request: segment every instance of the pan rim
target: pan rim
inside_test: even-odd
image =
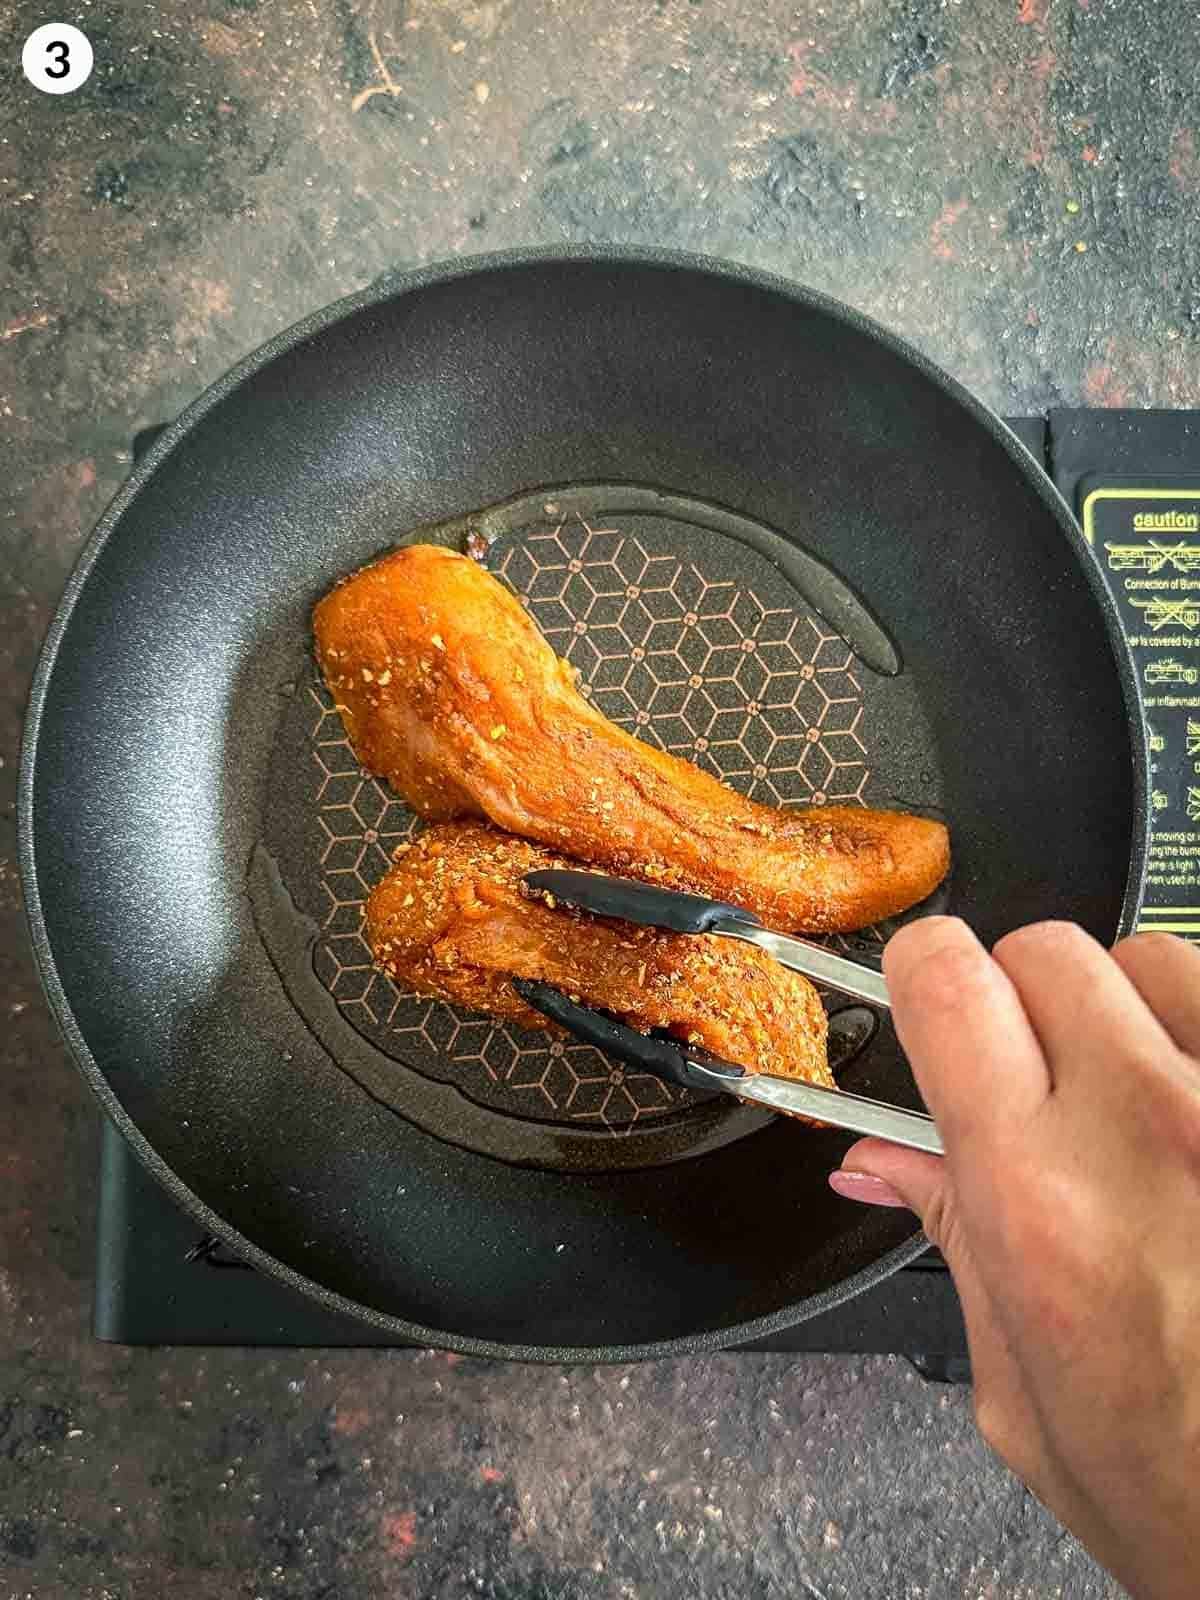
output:
[[[1131,933],[1139,906],[1149,835],[1149,749],[1138,679],[1113,600],[1069,506],[1042,466],[997,414],[913,345],[856,308],[785,278],[738,262],[689,252],[614,244],[534,247],[442,260],[374,283],[304,317],[243,357],[190,403],[154,442],[106,507],[84,546],[55,609],[34,670],[23,731],[17,789],[18,857],[27,922],[40,978],[54,1018],[86,1083],[142,1164],[197,1224],[222,1238],[256,1269],[322,1305],[412,1346],[430,1346],[485,1358],[544,1363],[613,1363],[718,1352],[767,1338],[842,1304],[917,1259],[930,1245],[920,1231],[832,1289],[754,1320],[662,1340],[618,1345],[556,1346],[478,1339],[414,1323],[342,1296],[295,1270],[248,1239],[197,1196],[156,1152],[116,1096],[81,1032],[57,969],[40,897],[33,824],[37,748],[45,704],[57,657],[88,578],[125,511],[181,439],[224,398],[275,359],[349,315],[426,288],[470,277],[558,264],[609,265],[697,273],[782,297],[802,309],[819,312],[875,340],[907,362],[964,409],[1006,453],[1029,483],[1067,541],[1102,615],[1124,700],[1133,771],[1133,835],[1116,939]]]

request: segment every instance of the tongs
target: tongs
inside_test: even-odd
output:
[[[670,1083],[694,1090],[722,1091],[771,1109],[799,1114],[836,1127],[932,1153],[944,1154],[941,1140],[931,1117],[837,1089],[750,1070],[674,1038],[643,1034],[608,1015],[580,1004],[549,984],[516,979],[513,984],[529,1005],[609,1056]],[[592,914],[684,934],[706,934],[754,943],[783,965],[831,989],[878,1007],[891,1008],[886,984],[880,972],[809,941],[771,931],[748,911],[719,901],[601,874],[562,869],[532,872],[523,880],[530,889]]]

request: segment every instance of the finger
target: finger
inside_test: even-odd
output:
[[[1081,1075],[1097,1076],[1089,1070],[1100,1060],[1110,1061],[1123,1055],[1131,1059],[1171,1048],[1170,1039],[1123,970],[1102,945],[1075,924],[1044,921],[1009,934],[996,945],[992,956],[1013,983],[1047,1060],[1052,1082],[1060,1088]]]
[[[1050,1082],[1046,1062],[1014,987],[965,924],[954,918],[926,917],[900,930],[887,944],[883,960],[897,1033],[927,1104],[951,1153],[956,1142],[980,1134],[1011,1133],[1015,1125],[1032,1115],[1048,1096]]]
[[[1173,935],[1150,931],[1122,941],[1113,951],[1113,958],[1177,1046],[1193,1057],[1200,1058],[1200,950]]]
[[[916,1209],[903,1195],[882,1178],[863,1171],[836,1169],[828,1175],[830,1187],[843,1198],[881,1207]]]
[[[855,1143],[847,1153],[840,1168],[829,1175],[830,1186],[843,1197],[881,1206],[906,1206],[924,1221],[926,1214],[934,1209],[935,1195],[944,1178],[944,1162],[939,1158],[873,1138],[865,1138]]]

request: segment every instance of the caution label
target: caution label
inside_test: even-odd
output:
[[[1120,612],[1140,680],[1146,710],[1151,762],[1151,844],[1139,930],[1159,927],[1200,943],[1200,478],[1151,485],[1090,480],[1083,486],[1081,516],[1084,534],[1099,559]]]

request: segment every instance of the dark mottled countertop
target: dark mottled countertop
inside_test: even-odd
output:
[[[83,537],[127,471],[133,432],[174,414],[234,360],[307,311],[414,262],[532,242],[626,240],[691,248],[771,268],[837,294],[909,335],[995,406],[1200,404],[1200,37],[1191,0],[639,0],[76,0],[9,3],[0,17],[0,919],[0,1160],[0,1596],[47,1600],[375,1596],[625,1600],[653,1596],[1098,1600],[1117,1591],[979,1444],[965,1393],[927,1386],[892,1358],[726,1358],[626,1370],[518,1370],[426,1354],[131,1351],[94,1345],[88,1334],[97,1120],[48,1019],[26,949],[16,873],[13,792],[21,711],[38,644]],[[44,98],[19,76],[20,42],[45,20],[76,21],[95,43],[96,72],[77,95]]]

